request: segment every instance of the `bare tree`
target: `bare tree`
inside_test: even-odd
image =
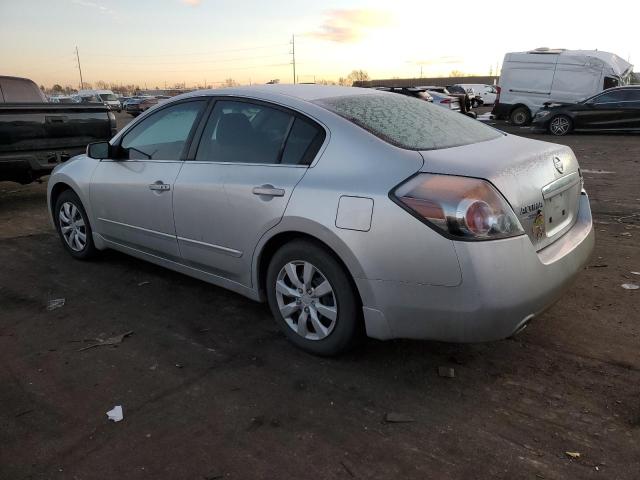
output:
[[[463,71],[457,70],[452,70],[449,75],[449,77],[461,77],[465,76],[465,73]]]
[[[349,86],[350,84],[347,78],[341,77],[339,77],[338,81],[338,85],[343,86]]]
[[[359,81],[368,81],[370,78],[369,74],[366,71],[362,70],[354,70],[347,76],[347,80],[352,86],[354,82]]]
[[[280,83],[280,79],[273,79],[269,81],[268,80],[267,84],[278,84]]]
[[[96,82],[96,88],[99,89],[104,90],[109,89],[109,84],[106,82],[102,80],[100,80]]]
[[[56,93],[61,93],[63,91],[63,87],[62,86],[58,84],[54,84],[51,90]]]

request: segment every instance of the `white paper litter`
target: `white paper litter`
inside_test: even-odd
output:
[[[55,309],[63,307],[65,304],[65,298],[59,298],[57,299],[49,300],[46,308],[48,311],[56,310]]]
[[[622,287],[623,288],[629,290],[635,290],[640,289],[640,286],[632,283],[626,283],[621,285]]]
[[[634,271],[629,272],[634,275],[640,275],[640,272]]]
[[[111,410],[106,413],[108,417],[108,419],[113,421],[116,422],[123,420],[123,413],[122,406],[118,405]]]

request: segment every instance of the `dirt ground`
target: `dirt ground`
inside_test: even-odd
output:
[[[5,479],[532,479],[640,479],[640,290],[621,289],[621,283],[640,283],[640,246],[640,137],[627,135],[573,135],[556,141],[572,146],[581,163],[596,222],[597,246],[593,259],[564,298],[513,339],[487,344],[462,345],[412,341],[368,342],[359,350],[336,359],[315,358],[292,347],[278,331],[266,307],[221,289],[112,251],[94,262],[74,262],[63,250],[47,219],[45,185],[0,184],[0,478]],[[132,331],[119,345],[80,350],[102,339]],[[124,421],[108,422],[106,412],[116,405],[123,405]],[[513,133],[551,141],[550,137],[498,124]],[[455,378],[439,377],[438,366],[455,367]],[[63,307],[48,312],[48,300],[65,298]],[[406,417],[407,423],[386,423],[389,412]]]

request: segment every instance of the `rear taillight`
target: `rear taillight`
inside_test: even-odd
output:
[[[451,103],[451,99],[447,98],[446,98],[442,100],[441,99],[440,103],[445,104],[449,104]]]
[[[520,235],[524,232],[515,214],[509,204],[489,182],[480,179],[447,175],[425,174],[416,175],[400,186],[391,194],[391,198],[417,218],[441,232],[456,239],[471,240],[485,240],[510,237]]]

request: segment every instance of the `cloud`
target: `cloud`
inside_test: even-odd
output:
[[[120,16],[116,11],[105,6],[92,1],[84,0],[72,0],[72,4],[73,3],[80,6],[89,8],[96,9],[111,16],[116,20],[120,20]]]
[[[181,0],[181,2],[187,5],[194,7],[200,5],[202,0]]]
[[[323,22],[317,30],[308,34],[310,36],[321,39],[341,43],[355,42],[367,34],[373,29],[387,26],[392,23],[391,13],[385,11],[366,9],[340,9],[328,11]]]

